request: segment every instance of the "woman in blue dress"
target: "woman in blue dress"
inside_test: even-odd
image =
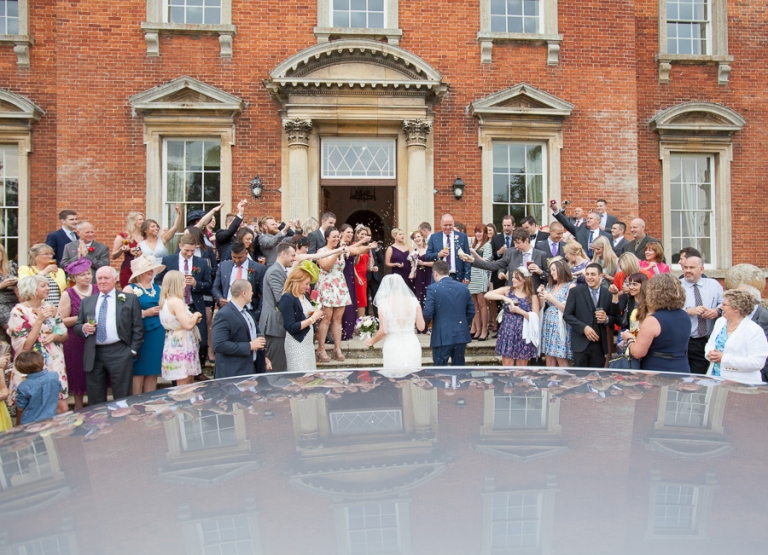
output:
[[[492,301],[504,301],[503,317],[498,332],[496,346],[496,354],[502,356],[502,365],[507,366],[526,366],[529,360],[538,356],[538,346],[532,342],[526,342],[523,336],[524,320],[530,320],[535,314],[532,324],[538,327],[539,298],[534,294],[531,275],[526,268],[521,267],[513,271],[512,278],[512,286],[502,287],[489,292],[485,294],[485,299]]]
[[[144,255],[131,260],[131,274],[128,285],[123,291],[136,295],[139,300],[144,327],[144,338],[138,353],[138,358],[134,359],[133,376],[133,395],[156,390],[158,377],[161,373],[161,363],[165,337],[165,330],[160,321],[159,312],[160,287],[154,284],[154,276],[165,269],[164,265],[158,264],[154,256],[150,255]]]

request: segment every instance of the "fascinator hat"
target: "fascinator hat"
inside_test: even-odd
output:
[[[531,272],[524,266],[519,266],[516,270],[519,274],[527,278],[532,276]]]
[[[302,269],[310,275],[311,279],[310,283],[314,284],[318,282],[320,270],[318,266],[309,260],[305,260],[300,263],[297,267]]]

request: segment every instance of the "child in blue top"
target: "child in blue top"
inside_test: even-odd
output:
[[[35,351],[24,351],[17,356],[14,366],[17,371],[26,375],[26,379],[20,383],[17,389],[16,400],[17,408],[21,410],[20,423],[25,424],[45,420],[55,416],[61,388],[57,372],[43,371],[44,361],[43,355]]]

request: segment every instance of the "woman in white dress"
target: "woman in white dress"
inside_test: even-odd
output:
[[[181,206],[178,204],[175,206],[176,216],[173,226],[161,234],[161,229],[159,225],[155,220],[149,219],[144,220],[139,229],[143,239],[138,245],[141,250],[142,255],[147,255],[154,256],[157,264],[161,264],[163,257],[169,255],[167,244],[173,239],[176,232],[180,229],[182,216]]]
[[[283,324],[286,331],[285,342],[285,352],[288,372],[310,372],[316,370],[314,344],[313,324],[325,316],[321,307],[314,308],[306,296],[311,284],[316,283],[319,275],[319,268],[310,261],[303,261],[299,266],[292,269],[284,285],[283,294],[279,301],[279,310],[283,318]]]
[[[420,305],[416,297],[400,275],[390,274],[383,278],[373,303],[378,308],[379,318],[379,329],[373,338],[366,340],[367,345],[372,346],[384,338],[383,353],[383,368],[408,368],[415,369],[421,367],[422,355],[420,343],[415,332],[415,326],[421,331],[425,328],[425,324]]]

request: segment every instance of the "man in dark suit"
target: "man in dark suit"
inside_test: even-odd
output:
[[[640,218],[634,218],[630,224],[630,233],[633,239],[625,248],[624,252],[632,252],[641,260],[645,260],[645,246],[650,242],[656,242],[660,243],[662,242],[645,234],[646,223]]]
[[[580,367],[605,368],[606,356],[609,352],[608,342],[613,338],[610,329],[613,319],[608,313],[612,302],[612,297],[607,288],[601,287],[603,269],[598,263],[591,263],[586,266],[585,273],[586,284],[578,286],[571,290],[568,296],[563,316],[564,321],[572,327],[571,341],[574,358],[574,366]]]
[[[162,263],[165,267],[164,271],[156,276],[155,281],[160,286],[166,273],[172,270],[181,271],[185,276],[186,286],[185,301],[192,312],[198,312],[203,316],[198,326],[201,338],[200,351],[201,365],[207,358],[207,324],[204,295],[211,294],[212,287],[211,270],[207,260],[194,255],[197,245],[196,240],[189,234],[183,234],[179,242],[179,253],[164,257]]]
[[[566,244],[562,240],[565,230],[561,223],[556,221],[551,223],[549,226],[550,232],[547,238],[538,242],[535,246],[535,248],[545,253],[547,258],[552,258],[556,256],[563,256],[563,248]]]
[[[266,356],[271,361],[273,372],[282,372],[287,370],[287,362],[285,352],[285,342],[286,332],[282,315],[278,308],[288,274],[292,267],[296,257],[296,250],[289,243],[280,243],[277,247],[277,261],[267,269],[260,286],[262,290],[262,300],[259,321],[259,327],[265,335],[266,343]],[[214,284],[214,296],[216,293],[216,284]]]
[[[375,299],[376,293],[377,293],[381,282],[384,276],[384,269],[385,265],[384,254],[380,248],[376,247],[369,251],[369,256],[373,257],[373,271],[368,271],[367,275],[368,293],[371,299]],[[371,307],[374,316],[378,317],[378,311],[377,307],[369,303],[369,307]]]
[[[557,221],[561,223],[568,232],[572,234],[579,243],[590,258],[594,255],[590,245],[600,236],[605,236],[609,241],[613,240],[611,234],[601,230],[599,226],[600,218],[595,212],[588,212],[585,225],[577,227],[565,216],[564,210],[557,210],[557,205],[553,200],[550,204],[553,214]]]
[[[308,235],[310,242],[308,249],[308,254],[315,254],[320,248],[324,247],[326,243],[325,236],[325,231],[330,227],[334,227],[336,222],[336,217],[334,213],[330,212],[324,212],[321,217],[321,224],[319,228]]]
[[[229,302],[231,284],[237,279],[245,279],[251,283],[253,291],[253,301],[246,307],[257,322],[260,318],[262,303],[262,289],[266,266],[248,259],[248,250],[242,242],[235,242],[231,250],[231,259],[224,262],[220,265],[213,284],[212,293],[215,303],[221,308]],[[289,244],[285,243],[289,248]]]
[[[625,237],[626,225],[624,222],[615,222],[611,228],[611,236],[612,234],[611,244],[615,254],[620,257],[625,251],[629,244]]]
[[[574,216],[568,218],[576,227],[580,227],[585,224],[584,209],[580,207],[574,207]]]
[[[746,284],[742,284],[737,288],[748,293],[754,298],[755,306],[751,314],[751,319],[762,327],[767,339],[768,337],[768,311],[760,305],[762,298],[761,292],[754,287]],[[766,362],[761,372],[763,382],[768,382],[768,359]]]
[[[438,259],[433,266],[433,283],[427,287],[427,294],[423,314],[425,326],[429,324],[430,320],[434,320],[431,333],[430,343],[434,366],[446,366],[450,358],[452,366],[464,366],[466,344],[471,341],[469,329],[475,313],[474,303],[467,287],[451,279],[444,279],[449,276],[450,268],[447,262]]]
[[[230,255],[232,244],[236,235],[240,228],[243,222],[244,210],[247,200],[243,199],[237,205],[238,214],[227,214],[224,227],[215,233],[216,247],[220,263],[230,259]]]
[[[266,340],[258,331],[257,323],[246,308],[247,304],[251,303],[253,291],[250,283],[246,280],[236,280],[230,288],[231,294],[231,301],[218,311],[214,318],[212,340],[216,356],[215,379],[237,376],[244,376],[263,373],[268,369],[264,351]]]
[[[460,258],[459,249],[469,256],[469,245],[467,235],[454,230],[454,220],[452,215],[446,213],[441,219],[441,233],[433,233],[429,239],[425,256],[425,261],[445,260],[449,266],[450,278],[468,284],[470,279],[471,265]]]
[[[72,242],[65,245],[61,264],[62,268],[66,268],[69,264],[76,261],[81,258],[87,258],[91,263],[91,267],[92,275],[95,282],[95,273],[99,268],[110,265],[109,253],[109,248],[104,244],[95,241],[95,228],[90,222],[84,221],[78,224],[77,228],[80,239]]]
[[[501,232],[496,234],[491,240],[492,256],[492,261],[498,261],[504,254],[506,250],[513,248],[512,234],[515,228],[515,223],[512,215],[505,215],[502,219],[502,228]],[[499,278],[498,272],[491,272],[491,279],[494,289],[504,286],[504,280]]]
[[[59,213],[59,218],[61,225],[60,229],[49,234],[46,238],[46,244],[50,246],[54,251],[55,258],[58,266],[61,266],[61,262],[63,257],[64,247],[69,243],[80,239],[76,232],[76,227],[78,222],[77,217],[77,213],[73,210],[64,210]]]
[[[117,293],[115,285],[118,274],[112,267],[106,266],[96,271],[96,278],[99,294],[86,297],[81,303],[73,333],[85,338],[83,361],[88,399],[91,406],[107,401],[107,379],[110,383],[115,400],[130,396],[132,392],[132,382],[133,360],[143,343],[144,331],[141,306],[137,297],[129,293]]]
[[[469,256],[465,260],[471,260],[471,266],[477,267],[497,273],[503,273],[508,285],[511,285],[512,272],[520,266],[526,266],[532,274],[532,280],[535,292],[540,285],[547,284],[548,275],[547,256],[540,250],[533,249],[530,243],[530,235],[523,228],[518,228],[513,233],[513,243],[515,248],[506,250],[502,258],[495,262],[486,261],[476,256],[472,260]]]
[[[549,235],[549,233],[540,230],[535,218],[532,216],[526,216],[521,223],[521,227],[529,233],[531,244],[535,246],[538,242],[546,240]]]
[[[595,211],[600,218],[600,229],[610,233],[613,225],[618,221],[617,217],[612,215],[608,214],[607,209],[607,201],[604,199],[599,199],[596,203],[596,207]]]

